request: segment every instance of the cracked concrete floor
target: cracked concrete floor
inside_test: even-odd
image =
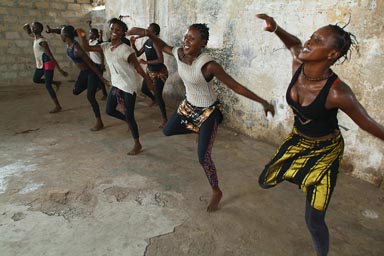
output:
[[[63,84],[58,94],[64,110],[57,114],[47,114],[53,106],[43,86],[34,85],[28,81],[0,85],[0,256],[27,255],[77,255],[88,256],[141,255],[154,256],[211,255],[215,256],[260,255],[313,255],[312,244],[304,223],[305,195],[292,184],[284,183],[270,190],[263,190],[257,186],[258,175],[277,147],[236,133],[224,125],[220,127],[213,151],[213,156],[219,172],[219,178],[224,195],[219,212],[205,213],[205,208],[210,195],[208,183],[197,160],[194,135],[164,137],[157,127],[160,122],[159,110],[155,107],[148,109],[146,99],[138,97],[136,114],[144,150],[140,155],[131,157],[126,155],[132,144],[127,126],[122,122],[101,114],[106,128],[98,132],[90,132],[94,119],[85,95],[71,96],[71,83]],[[351,177],[342,172],[327,214],[327,220],[331,237],[330,255],[384,255],[384,190]],[[101,108],[105,108],[105,102],[99,101]]]

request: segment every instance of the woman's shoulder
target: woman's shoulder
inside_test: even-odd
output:
[[[215,61],[215,58],[211,55],[208,53],[204,52],[202,53],[198,56],[197,61],[201,63],[202,64],[204,64],[210,62]]]
[[[47,40],[43,37],[38,37],[40,38],[36,38],[35,40],[37,43],[46,42]]]
[[[329,96],[328,96],[333,102],[337,102],[352,98],[354,98],[354,94],[350,86],[347,84],[342,80],[337,77],[335,81],[333,83],[330,89]]]

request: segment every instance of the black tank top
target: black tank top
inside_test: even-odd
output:
[[[76,41],[74,41],[71,47],[67,47],[67,55],[72,59],[74,63],[78,64],[83,63],[83,61],[80,57],[76,56],[74,52],[75,47],[76,46],[74,45],[79,43]]]
[[[151,39],[148,39],[144,44],[144,50],[146,57],[147,61],[155,60],[158,59],[155,48],[154,49],[153,43]],[[158,64],[152,65],[148,64],[148,69],[151,71],[159,71],[163,68],[164,64]]]
[[[328,109],[325,108],[325,103],[331,87],[333,83],[339,80],[337,75],[334,73],[327,79],[326,83],[317,96],[313,102],[307,106],[302,106],[298,103],[293,100],[290,95],[290,91],[297,80],[302,70],[303,66],[302,64],[296,72],[293,77],[291,81],[287,90],[286,96],[286,100],[288,104],[292,109],[294,113],[294,125],[299,132],[305,135],[312,137],[321,137],[329,134],[339,129],[338,124],[337,116],[338,108]]]

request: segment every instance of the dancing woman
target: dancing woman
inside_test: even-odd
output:
[[[47,40],[42,36],[43,26],[40,22],[34,22],[30,25],[26,23],[23,28],[29,36],[33,37],[34,39],[33,49],[35,57],[36,63],[36,69],[33,78],[33,82],[38,83],[44,84],[51,98],[55,104],[55,108],[49,112],[52,113],[56,113],[61,111],[62,109],[57,97],[56,93],[51,84],[55,84],[58,91],[61,82],[53,80],[54,74],[54,70],[56,67],[63,76],[69,75],[63,70],[60,67],[49,47]],[[44,76],[44,79],[41,78]]]
[[[264,188],[270,188],[285,180],[297,184],[306,194],[305,220],[312,237],[317,255],[322,256],[327,255],[329,248],[329,233],[325,221],[325,214],[335,187],[337,175],[344,150],[344,141],[339,129],[337,115],[339,109],[346,113],[362,129],[383,140],[384,136],[384,127],[371,118],[356,98],[350,87],[344,82],[332,71],[331,67],[335,62],[347,59],[350,50],[357,47],[355,36],[337,25],[330,25],[318,28],[304,44],[297,38],[278,26],[274,19],[265,14],[257,14],[258,18],[265,20],[266,24],[265,31],[274,32],[292,54],[292,78],[286,93],[286,99],[294,114],[294,124],[292,132],[288,135],[272,159],[266,166],[259,178],[260,185]]]
[[[126,34],[131,35],[148,36],[159,49],[175,58],[178,66],[178,72],[186,88],[186,96],[175,113],[171,116],[163,130],[164,134],[167,136],[190,133],[193,132],[198,133],[198,155],[199,161],[203,168],[210,184],[212,191],[212,196],[206,211],[214,211],[218,209],[218,206],[223,194],[219,187],[217,174],[215,165],[211,157],[212,148],[217,131],[218,125],[222,118],[221,105],[213,88],[213,78],[215,77],[235,92],[263,105],[265,115],[269,112],[274,116],[274,107],[269,103],[236,81],[208,54],[203,51],[209,39],[209,28],[204,24],[198,24],[190,25],[186,34],[185,34],[182,47],[174,47],[168,45],[154,34],[151,30],[140,28],[133,28]]]
[[[141,152],[142,146],[139,139],[139,130],[134,115],[137,87],[136,76],[135,71],[143,77],[150,88],[153,88],[152,80],[148,76],[141,67],[133,49],[128,45],[126,44],[125,33],[128,29],[126,24],[118,19],[114,18],[109,21],[109,30],[111,41],[97,45],[91,46],[88,43],[85,37],[85,31],[81,29],[77,29],[77,31],[82,40],[83,45],[86,51],[90,51],[103,52],[111,73],[111,77],[112,87],[108,96],[106,110],[107,114],[124,121],[128,123],[134,142],[134,146],[128,153],[128,155],[135,155]],[[121,113],[117,108],[119,104],[123,108]]]

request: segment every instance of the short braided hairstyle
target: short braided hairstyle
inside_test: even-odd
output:
[[[66,25],[61,28],[61,34],[71,39],[72,40],[74,40],[75,36],[77,36],[77,32],[76,32],[74,27],[71,25]]]
[[[94,28],[90,28],[92,29],[90,30],[93,35],[94,35],[96,39],[99,38],[99,33],[98,29]]]
[[[36,21],[31,24],[34,24],[36,28],[37,28],[39,32],[42,32],[43,30],[43,24],[37,21]]]
[[[340,51],[340,55],[338,59],[336,61],[340,60],[340,64],[345,62],[345,61],[350,59],[351,53],[353,49],[359,54],[359,47],[358,42],[355,35],[351,33],[344,30],[344,28],[347,26],[341,27],[337,24],[334,25],[330,24],[328,26],[334,34],[335,35],[334,40],[334,46],[336,50]]]
[[[208,24],[202,23],[197,23],[190,25],[189,29],[190,28],[193,28],[197,29],[200,33],[201,37],[204,39],[208,42],[209,38],[209,29],[207,25]]]
[[[108,23],[110,27],[113,24],[118,24],[121,28],[124,33],[128,31],[128,27],[125,22],[122,21],[122,20],[115,18],[113,18],[109,20]]]
[[[151,23],[150,26],[152,26],[155,33],[155,35],[159,35],[160,31],[160,26],[156,23]]]

